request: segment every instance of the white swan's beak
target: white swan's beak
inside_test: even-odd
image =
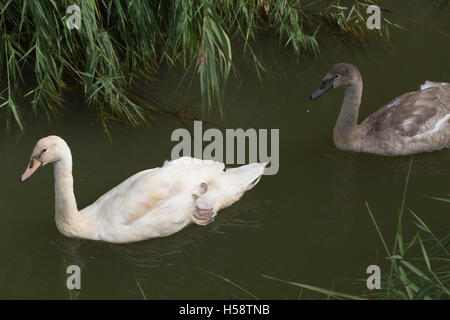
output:
[[[29,178],[42,164],[42,162],[33,158],[34,159],[31,159],[29,164],[24,172],[20,178],[20,182],[23,182]]]

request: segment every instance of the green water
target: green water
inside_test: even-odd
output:
[[[136,129],[113,128],[110,143],[97,120],[85,111],[82,101],[75,97],[68,99],[67,110],[50,125],[43,116],[36,120],[29,116],[25,133],[13,131],[0,137],[0,298],[68,299],[66,267],[75,263],[82,268],[81,291],[71,293],[74,298],[86,299],[103,298],[143,299],[138,283],[148,299],[212,299],[249,298],[245,293],[209,273],[213,272],[230,279],[258,297],[268,299],[296,299],[299,289],[263,278],[262,274],[324,287],[359,293],[366,289],[364,284],[351,284],[348,279],[366,278],[366,267],[378,261],[386,273],[383,249],[364,204],[368,201],[388,242],[392,242],[410,157],[391,158],[341,152],[333,146],[332,133],[343,95],[343,90],[332,91],[310,105],[307,97],[319,86],[323,74],[336,62],[351,62],[361,70],[365,84],[360,120],[393,98],[405,92],[415,90],[426,80],[449,81],[450,28],[448,11],[428,11],[412,6],[397,20],[410,30],[393,34],[393,46],[375,44],[359,49],[329,40],[321,48],[323,57],[299,59],[279,47],[275,41],[259,41],[257,49],[268,71],[260,82],[250,61],[235,55],[239,79],[230,79],[224,107],[225,117],[221,120],[217,113],[205,119],[204,127],[280,129],[280,170],[276,176],[266,176],[238,202],[220,212],[213,224],[204,227],[193,225],[170,237],[120,245],[66,238],[58,233],[54,220],[53,172],[50,167],[41,168],[27,183],[19,184],[19,176],[24,170],[35,142],[48,134],[61,135],[73,150],[75,192],[80,209],[89,204],[105,192],[137,171],[159,166],[168,158],[175,143],[170,141],[172,130],[183,126],[177,119],[161,117],[150,126]],[[407,203],[438,235],[448,231],[450,226],[449,205],[426,197],[450,194],[450,150],[414,156]],[[160,78],[165,101],[175,109],[198,96],[198,91],[172,93],[183,73],[174,69],[161,71]],[[405,234],[412,234],[417,230],[410,216],[405,215]],[[302,297],[313,298],[318,296],[304,292]],[[186,121],[187,126],[192,128],[192,121]]]

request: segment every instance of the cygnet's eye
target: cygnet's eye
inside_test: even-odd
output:
[[[48,150],[46,148],[42,150],[42,153],[44,153]]]
[[[336,79],[338,79],[342,76],[340,74],[336,74],[334,77]]]

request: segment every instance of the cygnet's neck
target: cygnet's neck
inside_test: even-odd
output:
[[[334,140],[336,145],[340,145],[346,149],[353,149],[351,144],[356,143],[357,137],[355,137],[358,131],[358,118],[361,101],[363,84],[361,79],[352,85],[346,88],[345,94],[340,113],[334,129]]]

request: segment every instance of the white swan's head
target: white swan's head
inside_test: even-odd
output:
[[[330,70],[323,78],[322,84],[320,88],[315,91],[310,97],[310,100],[314,100],[318,98],[324,94],[331,89],[336,88],[343,86],[349,86],[353,85],[358,82],[362,81],[361,75],[358,70],[354,65],[347,63],[340,63],[332,66]]]
[[[47,164],[59,161],[65,157],[69,154],[70,156],[70,150],[66,142],[62,138],[52,135],[54,136],[48,136],[39,140],[36,144],[31,155],[29,163],[25,171],[22,175],[20,181],[22,182],[28,179],[38,168]]]

